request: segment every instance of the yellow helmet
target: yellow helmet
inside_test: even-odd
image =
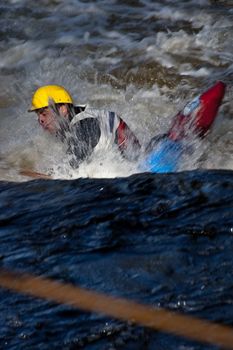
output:
[[[36,110],[41,108],[48,107],[49,103],[50,98],[51,99],[56,103],[64,103],[73,104],[73,101],[71,95],[62,86],[56,85],[46,85],[48,86],[43,86],[37,89],[32,98],[32,105],[28,112],[32,112]]]

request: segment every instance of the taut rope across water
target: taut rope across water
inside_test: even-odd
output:
[[[0,269],[0,286],[9,289],[19,292],[29,294],[33,296],[53,301],[59,303],[67,304],[81,309],[87,311],[100,313],[126,321],[130,321],[143,326],[149,327],[153,329],[162,331],[189,338],[189,339],[216,345],[229,349],[233,349],[233,330],[231,327],[218,324],[176,313],[163,309],[151,307],[121,298],[112,297],[104,294],[91,291],[69,284],[65,284],[42,277],[36,277],[32,275],[13,272],[8,270]]]

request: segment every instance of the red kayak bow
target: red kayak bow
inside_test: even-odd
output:
[[[226,87],[223,82],[219,81],[217,83],[202,94],[194,99],[186,105],[182,111],[181,111],[174,117],[172,125],[168,133],[168,138],[175,141],[183,139],[191,134],[195,134],[203,138],[209,130],[214,121],[221,103],[224,96]]]

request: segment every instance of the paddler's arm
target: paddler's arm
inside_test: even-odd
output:
[[[119,124],[117,130],[116,128],[115,137],[115,142],[118,146],[119,149],[121,153],[126,159],[131,160],[135,160],[139,157],[141,148],[140,142],[139,141],[129,127],[122,119],[118,117],[119,119]]]

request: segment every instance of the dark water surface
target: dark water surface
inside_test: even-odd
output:
[[[80,179],[69,181],[62,180],[52,181],[40,180],[22,183],[0,182],[0,249],[1,265],[7,268],[45,276],[109,294],[124,297],[154,306],[159,306],[222,323],[232,325],[233,303],[232,287],[233,214],[233,173],[229,171],[195,171],[176,174],[159,175],[155,174],[138,174],[127,178],[105,179]],[[214,347],[193,343],[181,338],[175,337],[94,314],[87,313],[64,306],[1,290],[0,315],[1,334],[0,339],[1,349],[76,349],[80,348],[91,349],[205,349]]]

